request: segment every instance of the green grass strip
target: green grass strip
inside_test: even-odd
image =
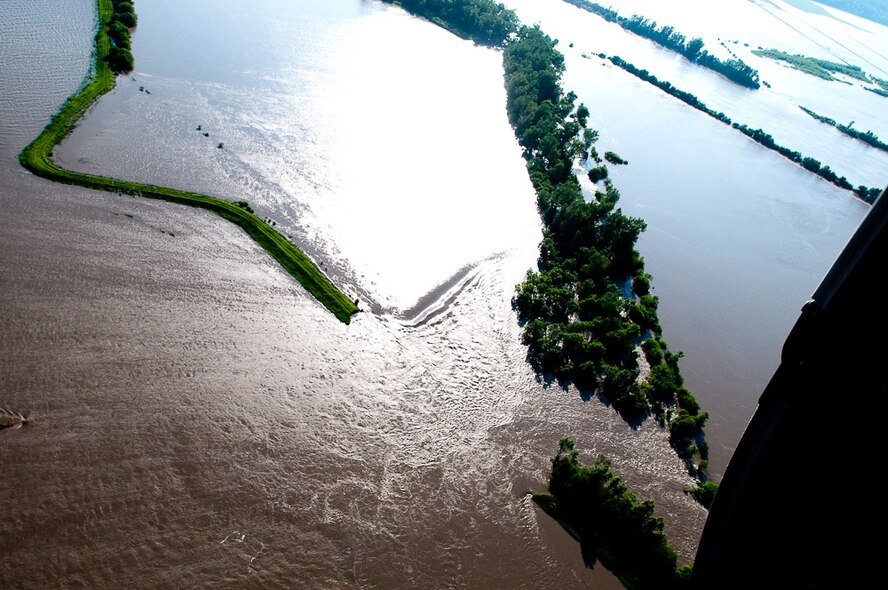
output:
[[[276,260],[320,302],[341,321],[348,324],[352,315],[359,311],[357,305],[335,287],[325,274],[295,245],[261,219],[232,202],[202,194],[153,185],[70,171],[60,167],[52,159],[52,151],[71,131],[76,123],[94,101],[114,87],[115,79],[106,59],[111,46],[106,31],[112,12],[112,0],[97,0],[99,25],[95,38],[93,70],[86,84],[76,93],[68,98],[41,133],[19,155],[19,162],[34,174],[57,182],[113,192],[163,200],[205,209],[238,225]]]

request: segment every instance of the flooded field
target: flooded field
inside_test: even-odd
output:
[[[135,73],[97,104],[56,154],[69,167],[248,200],[273,219],[369,307],[347,327],[335,320],[238,229],[202,211],[52,184],[21,170],[15,156],[82,80],[88,66],[95,8],[91,1],[32,3],[14,0],[0,7],[0,17],[16,34],[0,38],[0,178],[0,358],[0,405],[27,413],[32,424],[0,433],[7,510],[0,519],[0,552],[12,566],[0,569],[0,587],[189,587],[434,587],[619,588],[602,567],[588,568],[575,541],[533,506],[527,491],[544,489],[550,459],[561,436],[571,435],[586,453],[607,453],[637,494],[654,499],[682,562],[691,560],[707,513],[681,492],[691,481],[657,424],[647,421],[634,431],[602,403],[542,382],[528,366],[511,300],[514,285],[535,262],[540,227],[522,159],[506,122],[499,56],[374,1],[233,3],[140,1]],[[568,57],[567,82],[592,109],[604,144],[631,160],[616,178],[625,209],[650,223],[639,245],[653,274],[667,341],[686,352],[685,376],[712,415],[713,470],[723,470],[798,308],[867,208],[616,71],[583,59],[580,44]]]

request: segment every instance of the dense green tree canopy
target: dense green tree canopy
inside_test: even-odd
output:
[[[760,87],[758,72],[739,59],[721,60],[704,49],[704,42],[699,37],[687,41],[685,36],[668,25],[658,27],[656,22],[637,15],[627,18],[619,15],[617,11],[587,0],[564,0],[571,4],[600,16],[606,20],[617,24],[628,31],[651,40],[661,46],[682,55],[690,61],[719,73],[735,83],[755,90]]]
[[[131,45],[130,30],[136,26],[137,19],[132,2],[120,0],[113,0],[112,5],[114,10],[107,28],[107,34],[112,43],[107,59],[111,70],[116,73],[125,73],[131,71],[134,66],[134,59],[130,49]]]
[[[510,34],[517,30],[518,20],[514,12],[503,5],[489,0],[384,0],[384,1],[401,5],[404,9],[433,21],[463,38],[470,39],[481,45],[499,47],[505,43]]]
[[[585,466],[580,463],[573,441],[565,438],[560,441],[558,452],[552,461],[552,472],[549,485],[550,494],[538,494],[534,499],[574,534],[587,549],[593,551],[602,561],[628,588],[666,590],[687,587],[689,568],[676,570],[676,552],[669,546],[663,530],[663,519],[654,515],[654,504],[651,500],[640,501],[611,469],[611,462],[606,456],[599,455],[592,466]]]

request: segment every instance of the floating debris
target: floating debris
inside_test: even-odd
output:
[[[31,422],[30,418],[20,413],[6,409],[0,407],[0,429],[7,428],[19,428],[22,426]]]

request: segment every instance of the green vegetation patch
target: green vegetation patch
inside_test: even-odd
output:
[[[880,140],[876,134],[869,130],[864,132],[853,128],[853,121],[847,125],[840,124],[830,118],[818,114],[811,110],[800,105],[800,109],[807,113],[813,118],[821,122],[834,127],[845,134],[884,151],[888,151],[888,145]]]
[[[136,27],[138,20],[132,2],[121,0],[112,0],[112,12],[110,18],[107,22],[107,34],[110,41],[110,45],[106,59],[114,73],[124,73],[132,71],[135,61],[131,52],[131,43],[130,30]]]
[[[603,181],[604,187],[588,202],[572,169],[575,160],[601,160],[593,145],[599,134],[584,128],[590,112],[583,104],[574,109],[575,95],[560,88],[565,59],[550,38],[537,27],[522,27],[504,48],[504,61],[508,115],[523,150],[545,228],[537,269],[528,272],[524,281],[517,286],[513,303],[524,325],[523,340],[528,346],[528,358],[537,371],[597,392],[628,420],[635,420],[653,411],[665,426],[672,417],[665,409],[678,406],[682,382],[677,363],[681,355],[671,355],[662,341],[661,365],[652,368],[647,377],[641,375],[636,348],[649,334],[659,337],[658,300],[649,294],[650,277],[634,244],[646,226],[642,220],[625,215],[617,206],[621,194],[608,179],[608,166],[592,166],[587,174],[592,182]],[[705,417],[694,418],[695,430],[684,427],[671,439],[678,453],[690,463],[700,447]],[[610,163],[626,162],[614,152],[604,152]]]
[[[877,84],[879,88],[864,87],[864,89],[884,97],[888,97],[888,81],[878,78],[874,76],[870,76],[870,82]]]
[[[881,194],[881,190],[861,185],[855,188],[846,178],[833,171],[828,165],[824,165],[816,159],[804,156],[799,152],[778,144],[770,134],[761,129],[753,129],[744,124],[733,122],[727,115],[709,108],[693,94],[677,88],[667,81],[662,81],[644,69],[639,68],[617,56],[607,58],[615,65],[644,81],[649,83],[700,111],[732,127],[763,146],[777,152],[811,172],[818,175],[842,189],[851,191],[866,202],[871,203]],[[604,54],[598,54],[600,58],[605,59]]]
[[[628,160],[624,159],[616,153],[612,151],[606,151],[605,154],[604,159],[610,163],[616,165],[624,165],[628,164]]]
[[[110,26],[118,10],[131,10],[132,3],[97,0],[99,24],[95,39],[94,70],[91,80],[77,93],[68,98],[41,133],[19,155],[19,162],[34,174],[55,181],[94,189],[158,199],[205,209],[238,225],[275,259],[315,297],[342,322],[349,323],[352,315],[359,310],[357,305],[340,292],[310,259],[290,241],[252,213],[251,207],[244,201],[235,203],[201,194],[66,170],[57,165],[52,159],[52,151],[72,129],[76,122],[96,99],[113,88],[115,81],[113,66],[108,60],[111,50]]]
[[[700,37],[689,39],[669,25],[657,26],[656,22],[637,15],[627,18],[619,15],[617,11],[586,0],[564,0],[570,4],[599,16],[639,36],[646,38],[667,49],[683,56],[689,61],[718,73],[735,83],[754,90],[760,88],[758,72],[749,66],[729,50],[733,58],[729,60],[721,60],[704,49],[704,42]]]
[[[718,489],[718,484],[709,481],[707,482],[703,482],[694,487],[687,488],[683,491],[691,496],[702,505],[708,509],[711,507]]]
[[[517,30],[518,20],[514,12],[501,4],[488,0],[382,0],[388,3],[399,5],[409,12],[427,19],[460,37],[472,40],[480,45],[495,47],[502,47],[509,35]]]
[[[865,72],[859,67],[805,56],[798,54],[791,54],[775,49],[758,49],[751,52],[758,56],[788,63],[792,67],[807,74],[831,81],[837,81],[833,73],[843,74],[863,82],[870,82]]]
[[[601,454],[592,466],[584,466],[578,460],[578,453],[572,440],[565,438],[560,441],[558,452],[552,461],[552,471],[548,494],[534,494],[533,499],[544,511],[555,519],[590,552],[596,556],[627,588],[641,590],[647,589],[668,590],[689,587],[691,566],[676,568],[676,552],[669,545],[663,529],[663,519],[654,515],[655,506],[651,500],[640,501],[611,469],[611,461]]]

